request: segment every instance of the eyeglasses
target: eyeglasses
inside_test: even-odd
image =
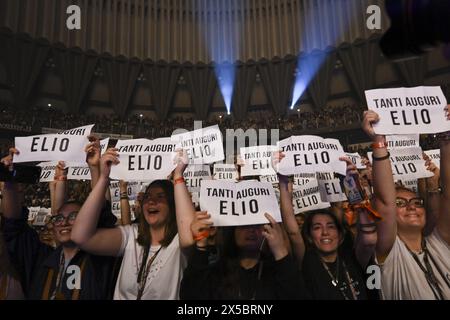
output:
[[[155,203],[157,203],[166,202],[167,200],[165,194],[159,194],[155,196],[152,196],[146,193],[142,199],[142,204],[143,204],[147,203],[151,201]]]
[[[400,208],[407,207],[408,205],[412,205],[417,208],[423,208],[424,206],[424,200],[421,198],[415,198],[407,199],[399,197],[397,197],[396,200],[396,206]]]
[[[55,225],[61,225],[67,220],[71,225],[75,220],[77,216],[78,212],[79,211],[76,211],[69,213],[66,218],[63,214],[60,213],[52,217],[51,216],[50,223],[51,223]]]

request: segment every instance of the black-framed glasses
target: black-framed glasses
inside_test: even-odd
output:
[[[61,225],[67,220],[71,225],[75,220],[77,216],[78,212],[79,211],[75,211],[71,212],[66,216],[60,213],[52,217],[51,216],[50,223],[51,223],[55,225]]]
[[[424,206],[424,200],[421,198],[414,198],[408,199],[410,200],[401,197],[397,197],[396,200],[396,206],[400,208],[407,207],[408,205],[412,205],[417,208],[423,208]]]

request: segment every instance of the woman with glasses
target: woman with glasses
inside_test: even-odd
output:
[[[96,225],[100,213],[102,198],[108,188],[111,166],[119,163],[117,149],[112,148],[107,150],[101,159],[101,174],[98,182],[81,209],[76,220],[72,234],[72,240],[84,250],[99,255],[123,257],[113,299],[122,300],[163,300],[178,299],[180,285],[186,262],[182,249],[190,247],[194,243],[190,228],[190,224],[194,216],[194,210],[185,186],[181,187],[182,175],[187,163],[180,160],[174,172],[174,186],[169,180],[155,180],[147,188],[142,201],[142,210],[139,223],[110,229],[97,229]],[[175,199],[177,205],[175,209]]]
[[[23,208],[23,194],[19,185],[11,182],[6,183],[3,191],[3,216],[1,228],[6,246],[16,270],[19,275],[23,290],[27,299],[38,300],[83,300],[110,299],[110,285],[114,260],[108,257],[94,256],[82,251],[71,239],[72,228],[81,205],[75,202],[65,202],[65,194],[67,179],[67,170],[61,169],[64,164],[60,163],[55,172],[55,192],[53,196],[53,206],[55,211],[50,221],[55,239],[58,244],[56,249],[39,241],[39,236],[36,231],[29,227],[27,213]],[[92,152],[88,152],[88,163],[92,173],[97,169],[92,160],[95,156],[91,153],[100,154],[99,144]],[[18,153],[18,150],[11,149],[10,155],[2,159],[1,164],[7,167],[12,165],[13,155]],[[116,222],[109,210],[103,210],[106,218],[110,218],[112,225]],[[101,207],[105,207],[105,200],[103,196]],[[90,148],[96,143],[92,141]]]
[[[378,240],[376,250],[377,261],[381,267],[381,291],[383,299],[427,299],[446,300],[450,299],[450,132],[441,135],[441,176],[440,176],[442,192],[437,188],[428,190],[429,200],[438,205],[439,215],[430,235],[425,234],[425,226],[428,219],[423,199],[419,197],[412,191],[403,187],[395,187],[385,137],[375,134],[372,124],[379,121],[379,117],[374,111],[365,111],[363,122],[363,130],[373,139],[373,178],[376,209],[382,214],[383,220],[378,223]],[[447,107],[446,118],[450,120]]]

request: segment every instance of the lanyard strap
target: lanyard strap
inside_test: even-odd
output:
[[[44,300],[49,300],[52,281],[53,281],[54,274],[54,270],[51,268],[48,269],[46,281],[44,287],[43,293],[41,299]],[[51,299],[64,300],[64,296],[61,291],[62,290],[58,290],[58,286],[56,286],[53,294]],[[72,293],[72,300],[79,300],[80,294],[80,289],[74,289]],[[85,267],[87,258],[85,255],[80,266],[80,277],[82,277]],[[62,270],[59,270],[58,274],[58,278],[61,271]],[[60,269],[61,269],[61,265],[60,264]]]
[[[147,258],[149,253],[149,245],[145,250],[144,252],[142,261],[140,269],[138,275],[138,291],[137,300],[141,300],[147,279],[148,274],[150,270],[150,268],[156,257],[161,250],[162,246],[155,252],[146,265],[145,264]]]
[[[439,268],[434,261],[427,249],[425,239],[422,239],[422,249],[424,253],[424,262],[425,266],[423,266],[419,258],[416,253],[409,249],[405,242],[406,247],[410,253],[417,264],[424,274],[428,284],[432,290],[436,300],[444,300],[442,289],[440,287],[436,277],[430,263],[429,264],[428,256],[430,256],[442,277],[442,274]],[[445,282],[445,277],[444,280]]]
[[[339,254],[336,259],[336,277],[333,276],[330,270],[325,262],[321,259],[322,264],[330,277],[332,279],[332,283],[335,288],[339,285],[339,269],[340,265]],[[352,294],[353,300],[358,300],[356,291],[352,284],[352,282],[347,268],[344,261],[342,261],[343,269],[347,280],[347,284],[350,288],[350,290]],[[345,300],[349,300],[348,296],[345,294],[344,290],[341,290],[341,288],[338,288]]]

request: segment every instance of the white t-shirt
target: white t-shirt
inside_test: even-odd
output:
[[[187,264],[187,260],[180,250],[178,233],[168,247],[163,247],[157,255],[150,268],[142,297],[142,300],[174,300],[179,299],[179,293],[183,272]],[[135,223],[134,225],[120,226],[122,234],[122,245],[118,256],[123,256],[123,260],[117,281],[114,296],[114,300],[136,300],[138,292],[138,288],[137,277],[144,252],[144,248],[137,243],[138,227]],[[161,246],[152,246],[149,253],[147,262],[156,253]]]
[[[383,264],[380,264],[381,270],[381,293],[382,299],[389,300],[434,300],[435,296],[423,272],[401,239],[397,236],[396,240],[389,254]],[[440,236],[436,228],[432,234],[426,237],[426,245],[429,252],[447,280],[450,284],[450,247]],[[450,289],[448,285],[442,277],[431,259],[428,259],[441,288],[445,299],[450,300]],[[424,253],[418,255],[423,266],[425,266],[423,261]]]

